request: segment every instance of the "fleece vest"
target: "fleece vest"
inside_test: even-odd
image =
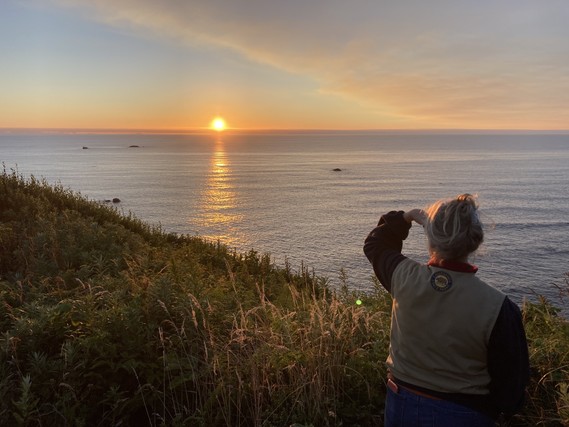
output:
[[[482,281],[473,273],[459,272],[421,264],[407,258],[397,266],[392,277],[391,291],[393,298],[390,347],[387,364],[392,374],[402,381],[432,390],[450,393],[477,394],[488,394],[490,378],[487,367],[487,348],[490,336],[506,295]]]

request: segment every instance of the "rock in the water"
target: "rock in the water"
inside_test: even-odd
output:
[[[129,148],[139,148],[139,145],[130,145]]]
[[[332,170],[338,172],[343,170],[339,168],[335,168]]]
[[[85,149],[83,150],[90,148],[86,146],[83,146],[82,149]]]
[[[118,198],[113,198],[112,201],[114,203],[119,203],[122,201]]]

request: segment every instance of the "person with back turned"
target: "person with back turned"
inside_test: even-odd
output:
[[[403,426],[476,427],[494,426],[499,415],[510,416],[520,410],[529,378],[528,350],[520,310],[506,295],[479,279],[476,274],[478,268],[468,262],[469,257],[483,241],[483,231],[475,198],[467,193],[450,200],[436,202],[428,210],[392,211],[382,216],[378,225],[365,240],[364,251],[382,285],[393,297],[389,355],[387,360],[388,374],[385,410],[385,427]],[[403,242],[407,237],[413,221],[423,226],[428,239],[430,259],[426,265],[414,261],[401,254]]]

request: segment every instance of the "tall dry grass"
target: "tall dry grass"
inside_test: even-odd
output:
[[[381,425],[384,395],[385,361],[388,345],[390,297],[378,287],[370,295],[356,295],[344,286],[333,292],[326,282],[301,265],[296,271],[288,264],[283,268],[274,267],[268,254],[236,253],[223,245],[193,237],[169,235],[61,188],[4,171],[0,178],[0,425],[109,426],[362,426]],[[523,317],[527,328],[533,372],[525,412],[502,425],[568,425],[568,384],[569,326],[548,301],[525,304]]]

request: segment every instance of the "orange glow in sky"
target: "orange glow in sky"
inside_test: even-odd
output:
[[[303,129],[369,130],[374,129],[474,129],[551,130],[567,129],[569,121],[569,57],[567,53],[569,9],[566,2],[537,2],[530,0],[505,0],[484,8],[476,2],[443,2],[436,5],[419,0],[404,2],[364,2],[356,8],[349,2],[304,1],[298,8],[290,8],[286,2],[266,2],[259,9],[256,2],[217,2],[194,0],[191,8],[184,2],[71,0],[42,2],[0,1],[0,41],[0,57],[10,67],[0,67],[0,128],[44,128],[182,131],[186,130]],[[231,127],[219,116],[212,121],[211,113],[222,112],[231,118]]]

